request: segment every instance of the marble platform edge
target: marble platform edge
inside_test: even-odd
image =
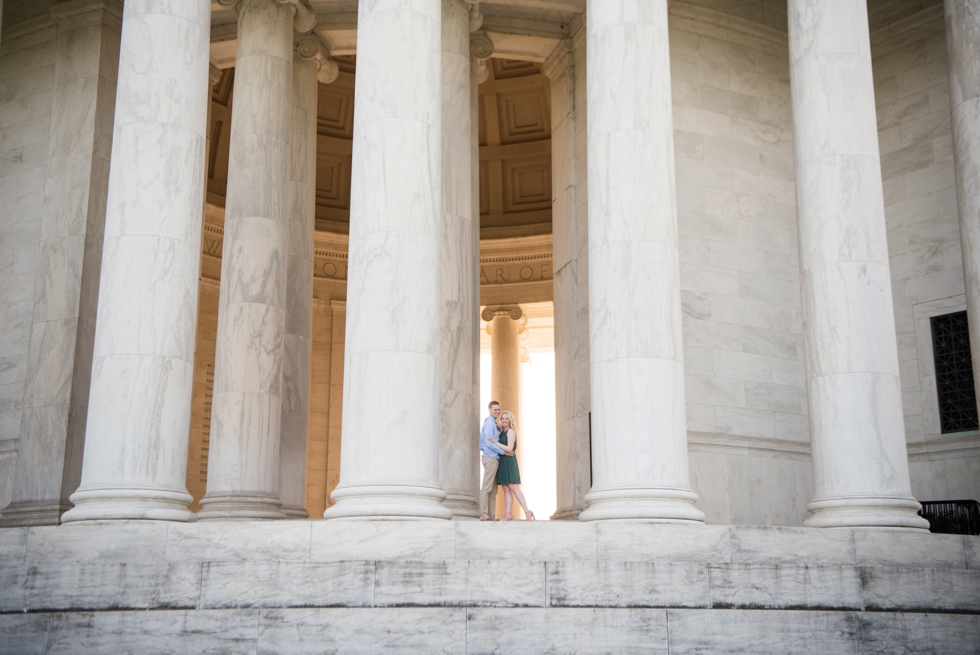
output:
[[[0,529],[0,565],[64,560],[105,562],[338,561],[416,560],[420,561],[514,559],[529,561],[690,561],[708,564],[801,563],[812,565],[930,568],[964,568],[980,570],[980,537],[938,534],[902,529],[829,529],[786,527],[693,525],[640,522],[581,523],[577,522],[363,521],[220,521],[183,523],[159,521],[108,521]]]
[[[975,653],[980,637],[980,617],[971,615],[898,613],[673,609],[462,609],[451,608],[401,609],[300,608],[283,610],[236,610],[80,613],[0,615],[0,655],[44,653],[105,653],[108,643],[119,652],[321,653],[325,652],[476,653],[655,653],[821,653],[858,654],[887,652],[960,654]]]

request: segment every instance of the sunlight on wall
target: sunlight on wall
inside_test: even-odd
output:
[[[531,353],[530,361],[522,365],[522,414],[521,423],[518,427],[524,461],[521,473],[523,491],[529,506],[538,520],[548,519],[556,510],[556,432],[554,352]],[[492,361],[491,354],[480,354],[480,393],[481,425],[487,414],[487,405],[490,401]]]

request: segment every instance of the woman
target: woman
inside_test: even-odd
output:
[[[517,459],[513,454],[516,448],[516,424],[513,414],[508,411],[503,411],[500,416],[501,430],[498,437],[499,444],[507,451],[508,455],[500,458],[497,476],[497,484],[503,488],[505,497],[505,521],[513,520],[512,510],[513,498],[516,497],[526,516],[526,520],[531,521],[535,520],[533,512],[528,509],[525,499],[519,487],[520,477]]]

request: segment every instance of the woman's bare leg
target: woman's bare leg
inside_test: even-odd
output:
[[[517,484],[510,484],[512,485],[507,485],[508,491],[514,495],[528,518],[533,517],[533,513],[529,510],[522,492]]]
[[[513,520],[512,511],[513,497],[510,490],[511,485],[502,485],[504,490],[505,506],[505,520]]]

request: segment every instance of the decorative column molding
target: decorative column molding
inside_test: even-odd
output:
[[[594,0],[587,0],[588,82],[588,224],[594,482],[579,520],[636,519],[703,521],[704,516],[694,505],[697,498],[689,483],[671,96],[666,0],[642,0],[631,5]]]
[[[472,231],[479,231],[478,216],[474,218],[472,201],[473,177],[471,149],[470,64],[469,9],[461,0],[442,0],[441,72],[442,88],[442,180],[440,319],[440,422],[439,473],[440,487],[448,494],[444,504],[457,519],[479,519],[478,492],[480,485],[478,443],[473,437],[474,426],[480,422],[476,409],[479,400],[473,397],[473,369],[480,367],[473,340],[478,328],[479,298],[474,293],[479,265],[472,247]]]
[[[951,120],[961,243],[970,334],[970,338],[976,396],[980,399],[980,6],[970,0],[945,0],[946,40],[947,46]]]
[[[927,528],[929,524],[915,513],[919,508],[910,491],[879,153],[867,9],[865,0],[790,0],[788,5],[790,64],[805,350],[815,496],[807,507],[813,515],[804,524],[814,527],[878,526]]]
[[[81,487],[70,497],[75,506],[62,520],[133,519],[189,520],[191,516],[185,483],[192,390],[204,180],[210,19],[210,6],[206,0],[197,0],[176,6],[126,3],[123,19],[106,216],[102,269]]]
[[[439,487],[439,410],[441,171],[441,0],[388,0],[358,3],[357,46],[358,63],[352,161],[346,351],[341,478],[331,497],[336,503],[325,512],[324,518],[451,518],[451,512],[441,504],[447,495]]]
[[[70,505],[69,497],[79,486],[88,412],[103,243],[121,25],[123,7],[119,0],[93,0],[86,2],[55,2],[44,21],[52,20],[57,27],[57,47],[51,51],[54,85],[50,96],[51,110],[35,282],[23,398],[18,400],[20,415],[17,462],[11,503],[3,510],[0,524],[7,526],[57,524]]]
[[[294,6],[271,0],[239,0],[234,102],[238,110],[232,112],[227,196],[222,261],[207,490],[197,519],[254,518],[283,518],[279,493],[279,462],[288,250],[287,212],[290,168],[290,109]]]
[[[486,62],[492,55],[494,51],[494,46],[493,42],[485,32],[474,32],[470,38],[470,49],[471,55],[477,60],[477,80],[479,85],[487,80],[489,76],[489,71],[487,68]]]
[[[282,511],[287,517],[304,519],[310,517],[306,505],[306,488],[311,372],[315,211],[316,137],[319,62],[314,58],[320,48],[319,40],[309,34],[297,40],[292,67],[291,117],[290,126],[290,168],[287,213],[287,254],[284,354],[283,365],[279,477]]]

